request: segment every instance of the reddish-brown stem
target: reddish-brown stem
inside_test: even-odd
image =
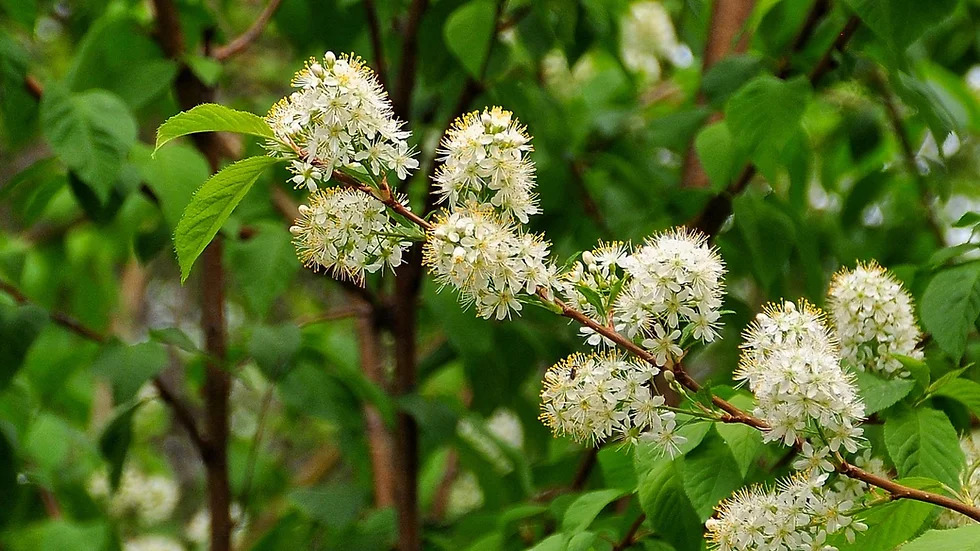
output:
[[[227,44],[216,48],[211,56],[219,61],[224,61],[248,48],[262,33],[281,3],[281,0],[269,0],[266,6],[248,29]]]
[[[842,461],[837,469],[843,475],[860,480],[888,491],[894,499],[911,499],[935,504],[959,512],[980,522],[980,508],[937,494],[914,489],[868,472],[858,467]],[[655,367],[660,368],[653,354],[614,330],[593,320],[583,313],[550,294],[546,289],[538,288],[536,295],[546,304],[553,305],[561,315],[589,328],[611,341],[631,355]],[[719,422],[744,424],[765,432],[770,426],[764,421],[744,411],[722,398],[712,395],[712,404],[723,412],[718,418]],[[701,387],[683,368],[678,361],[670,370],[677,382],[690,391],[697,392]],[[795,446],[800,446],[803,442],[798,440]]]

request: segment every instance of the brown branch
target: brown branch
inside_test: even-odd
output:
[[[391,473],[395,461],[392,436],[379,411],[374,405],[366,402],[363,407],[374,485],[375,506],[381,508],[394,505],[396,495],[395,480]],[[356,329],[361,367],[367,379],[381,388],[386,387],[381,344],[379,336],[379,328],[374,318],[375,309],[367,302],[359,301],[353,308],[356,318]]]
[[[725,221],[731,213],[734,198],[745,189],[756,173],[756,167],[750,163],[743,170],[738,178],[722,192],[709,200],[697,217],[691,222],[691,226],[709,236],[716,235]],[[860,25],[860,20],[855,16],[849,19],[835,40],[809,74],[809,80],[812,86],[818,83],[833,66],[833,57],[834,53],[843,49],[856,32]]]
[[[230,516],[231,496],[228,468],[228,436],[229,398],[231,383],[230,374],[223,365],[227,355],[227,328],[225,320],[224,273],[222,265],[222,239],[219,234],[207,247],[201,256],[201,325],[205,338],[205,349],[208,355],[202,392],[205,404],[206,446],[202,451],[202,459],[205,467],[210,521],[210,550],[215,551],[230,551],[232,525]],[[157,39],[167,57],[182,63],[174,84],[179,106],[185,110],[214,100],[214,90],[203,82],[181,61],[185,46],[178,8],[173,0],[153,0]],[[208,161],[212,172],[217,172],[225,149],[215,133],[195,134],[194,143]],[[205,54],[208,54],[208,43],[205,39]]]
[[[28,91],[35,99],[40,100],[43,94],[43,87],[39,81],[34,77],[30,75],[26,75],[24,78],[25,87]]]
[[[374,60],[374,69],[382,86],[387,87],[387,69],[384,55],[383,40],[383,36],[374,0],[364,0],[365,15],[367,20],[370,40],[372,48]]]
[[[586,450],[580,463],[573,480],[569,487],[570,491],[578,491],[584,488],[587,481],[597,462],[598,454],[601,445],[595,445]]]
[[[392,99],[395,112],[403,121],[409,121],[411,117],[411,101],[415,85],[417,69],[417,57],[418,35],[422,17],[428,6],[428,0],[413,0],[406,17],[402,31],[401,60],[397,77],[397,83],[393,92]]]
[[[910,499],[935,504],[964,514],[980,522],[980,509],[944,496],[907,487],[901,484],[873,474],[841,460],[837,469],[843,475],[860,480],[889,492],[894,499]],[[568,305],[558,298],[552,298],[544,288],[538,288],[536,295],[546,304],[554,305],[561,315],[591,329],[614,343],[635,357],[659,369],[660,365],[656,361],[654,355],[614,330],[596,322],[583,313]],[[742,410],[720,397],[712,395],[712,404],[724,412],[718,418],[719,422],[743,424],[764,431],[770,428],[765,421]],[[697,392],[701,386],[685,371],[679,362],[669,367],[678,383],[691,391]],[[802,440],[797,440],[796,446],[802,445]]]
[[[159,375],[152,380],[157,389],[161,399],[171,407],[177,420],[187,431],[197,450],[203,454],[207,444],[199,431],[190,407],[167,387]],[[84,339],[100,344],[110,343],[115,337],[108,336],[88,327],[69,315],[56,311],[46,310],[47,317],[55,324]],[[5,281],[0,280],[0,290],[8,295],[17,303],[21,305],[37,305],[18,289]]]
[[[641,513],[633,522],[626,533],[620,541],[613,547],[612,551],[622,551],[632,546],[637,540],[637,534],[646,518],[645,514]]]
[[[269,0],[265,7],[249,28],[240,35],[225,45],[217,47],[213,52],[212,57],[219,61],[224,61],[231,57],[240,53],[249,47],[262,33],[281,3],[281,0]]]

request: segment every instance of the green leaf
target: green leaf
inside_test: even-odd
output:
[[[739,466],[728,447],[716,431],[709,431],[700,445],[685,456],[683,472],[683,485],[686,493],[702,521],[710,517],[714,508],[719,502],[741,486],[743,482]]]
[[[861,398],[865,405],[865,415],[870,415],[888,408],[907,396],[915,386],[915,382],[910,379],[884,379],[872,373],[860,371],[853,372]]]
[[[924,33],[944,19],[950,16],[957,4],[956,0],[932,0],[925,2],[914,0],[891,0],[884,2],[877,0],[846,0],[850,6],[879,39],[897,52],[902,52]]]
[[[932,478],[952,487],[958,486],[959,477],[964,465],[964,454],[960,448],[957,433],[946,415],[939,411],[927,408],[902,410],[887,418],[884,425],[884,438],[887,450],[897,469],[900,476],[920,476]]]
[[[568,533],[576,533],[584,531],[607,505],[622,495],[623,491],[619,489],[606,489],[585,493],[574,500],[566,510],[562,522],[562,531]]]
[[[961,403],[971,410],[975,416],[980,417],[980,383],[971,380],[963,379],[958,379],[955,383],[942,386],[935,391],[935,395],[950,398]]]
[[[738,466],[741,476],[745,477],[764,447],[761,432],[754,428],[746,425],[732,423],[720,424],[715,425],[717,431],[728,446],[729,450]]]
[[[923,296],[921,304],[921,317],[926,330],[930,332],[944,352],[957,361],[964,355],[968,335],[972,330],[980,312],[980,261],[940,271],[930,282]]]
[[[260,223],[253,226],[256,231],[247,239],[229,242],[227,249],[229,270],[233,277],[236,288],[240,289],[250,311],[264,318],[275,300],[289,288],[301,266],[296,254],[291,235],[283,224],[279,223]]]
[[[447,47],[473,77],[480,79],[482,68],[489,51],[495,25],[496,9],[495,3],[491,0],[471,0],[454,10],[446,20],[443,30],[444,37]]]
[[[194,354],[203,353],[195,344],[188,335],[178,328],[174,327],[159,329],[151,329],[148,336],[153,340],[162,344],[172,345],[186,352]]]
[[[899,361],[905,369],[909,371],[916,384],[923,390],[929,388],[931,377],[931,371],[928,365],[922,360],[903,355],[896,354],[892,356]]]
[[[868,530],[856,533],[853,543],[849,543],[842,533],[833,544],[841,551],[891,551],[917,533],[936,508],[930,504],[909,500],[902,500],[873,507],[857,517],[868,526]]]
[[[93,364],[92,369],[94,374],[107,378],[112,384],[114,400],[118,403],[125,402],[132,398],[143,384],[161,371],[168,364],[168,356],[164,346],[156,342],[146,342],[134,345],[112,344],[105,347]]]
[[[980,551],[980,525],[975,524],[948,530],[930,530],[917,539],[902,547],[902,551],[944,551],[948,550],[965,551]]]
[[[598,536],[596,533],[590,532],[581,532],[571,537],[568,542],[565,551],[590,551],[595,548],[593,546]]]
[[[703,168],[714,190],[720,190],[727,187],[737,169],[735,142],[724,120],[705,127],[700,131],[695,140],[694,147]]]
[[[0,391],[6,388],[23,365],[25,358],[30,347],[46,323],[48,315],[41,309],[34,306],[10,306],[0,305]]]
[[[257,325],[253,330],[249,344],[249,353],[256,362],[263,373],[270,381],[277,381],[287,374],[293,366],[296,355],[299,350],[302,340],[300,329],[294,324],[284,324],[276,326]]]
[[[153,192],[159,201],[159,205],[166,223],[168,239],[176,227],[185,208],[196,190],[211,174],[210,168],[207,161],[195,147],[189,145],[179,144],[165,149],[153,155],[149,147],[141,144],[132,151],[131,159],[138,169],[141,179]]]
[[[634,456],[634,465],[637,475],[641,478],[649,470],[663,461],[664,452],[661,446],[651,441],[641,439],[636,445]],[[692,422],[679,427],[677,433],[687,439],[684,443],[679,446],[679,454],[683,455],[696,448],[702,441],[712,427],[711,422]]]
[[[635,489],[638,482],[633,463],[631,450],[616,446],[604,446],[599,451],[597,455],[599,465],[606,487],[615,488],[631,491]]]
[[[110,485],[114,489],[118,488],[125,460],[132,438],[132,421],[135,411],[143,402],[137,401],[121,409],[104,429],[99,439],[99,447],[100,451],[110,465],[109,476]]]
[[[187,111],[181,112],[164,122],[158,129],[154,152],[170,141],[179,137],[195,133],[220,131],[241,133],[271,139],[274,135],[271,128],[263,118],[248,112],[239,111],[217,104],[201,104]]]
[[[806,108],[810,92],[808,82],[802,77],[786,82],[770,75],[764,75],[755,78],[744,86],[728,100],[725,111],[725,119],[732,136],[738,136],[738,142],[745,150],[758,154],[769,151],[780,151],[787,142],[798,132],[800,120]]]
[[[174,239],[179,263],[181,268],[181,282],[186,280],[193,264],[264,170],[281,160],[263,156],[255,156],[237,162],[224,168],[209,179],[200,187],[192,198],[177,226]]]
[[[79,92],[91,89],[102,89],[116,94],[135,111],[163,94],[172,84],[178,70],[178,65],[175,61],[165,58],[157,45],[134,17],[108,13],[90,26],[74,55],[66,79],[71,90]]]
[[[125,103],[115,95],[105,91],[95,90],[74,94],[57,85],[48,85],[41,101],[40,114],[45,137],[51,147],[66,165],[75,172],[82,181],[89,185],[104,204],[119,175],[123,162],[137,138],[137,125]]]
[[[673,461],[662,459],[654,464],[647,472],[642,475],[638,491],[641,507],[646,514],[648,523],[652,524],[656,531],[662,538],[670,543],[679,551],[696,551],[701,549],[703,526],[681,483],[682,475],[677,465],[684,460]]]

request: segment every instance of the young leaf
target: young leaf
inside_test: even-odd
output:
[[[255,156],[237,162],[226,167],[206,181],[197,191],[186,208],[177,226],[174,239],[179,263],[181,268],[181,282],[185,281],[195,260],[209,243],[263,171],[281,160],[263,156]]]
[[[273,131],[263,118],[248,112],[240,111],[216,104],[201,104],[187,111],[176,114],[163,123],[158,129],[154,152],[170,141],[179,137],[195,133],[225,131],[252,135],[264,138],[273,138]]]
[[[953,487],[958,485],[960,473],[964,465],[964,455],[960,448],[956,431],[944,413],[927,407],[911,410],[903,410],[885,420],[884,437],[887,450],[901,476],[922,476],[932,478]]]
[[[967,339],[980,312],[980,262],[974,262],[945,270],[937,274],[930,282],[923,296],[921,304],[921,315],[924,326],[933,336],[941,348],[955,360],[959,360],[965,351]]]

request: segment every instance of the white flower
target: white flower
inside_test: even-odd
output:
[[[177,541],[169,537],[157,535],[151,535],[149,536],[143,536],[130,540],[126,541],[123,547],[123,551],[184,551],[184,547]]]
[[[757,399],[756,414],[772,427],[763,433],[765,441],[780,441],[787,446],[792,445],[796,439],[819,435],[827,439],[828,450],[821,449],[811,450],[810,459],[815,466],[826,466],[821,456],[843,449],[854,453],[863,430],[858,426],[863,418],[863,406],[851,376],[841,368],[839,354],[820,311],[802,300],[799,307],[787,301],[781,308],[769,306],[747,331],[740,365],[733,378],[746,382]]]
[[[960,438],[960,446],[965,456],[965,466],[960,475],[960,482],[959,495],[963,497],[964,501],[970,504],[980,503],[980,429],[975,431]],[[944,508],[942,513],[937,520],[937,526],[944,528],[953,528],[973,524],[973,520],[963,515]]]
[[[520,312],[522,305],[517,298],[522,295],[535,293],[539,287],[550,288],[554,282],[554,267],[547,262],[549,243],[535,234],[523,233],[511,223],[503,222],[489,208],[478,206],[439,215],[423,251],[425,261],[439,284],[452,286],[459,291],[461,300],[465,305],[474,304],[479,317],[505,319],[513,312]]]
[[[828,291],[828,307],[840,342],[842,357],[854,368],[862,371],[866,370],[888,376],[909,376],[895,354],[921,359],[923,355],[921,350],[916,349],[921,334],[915,321],[913,301],[899,281],[883,268],[873,261],[868,264],[858,264],[854,270],[842,270],[835,275]]]
[[[210,533],[210,512],[208,508],[203,508],[198,510],[184,528],[184,535],[187,540],[201,546],[208,544]],[[229,510],[229,514],[233,527],[231,536],[233,544],[237,548],[245,537],[249,524],[249,518],[238,503],[232,503]]]
[[[410,133],[402,130],[403,123],[395,118],[391,102],[375,75],[357,56],[344,54],[339,57],[328,51],[321,64],[313,59],[293,78],[293,85],[300,89],[279,101],[266,116],[276,138],[267,144],[271,154],[295,157],[298,153],[301,157],[288,167],[295,175],[291,179],[297,186],[306,185],[312,192],[320,181],[330,180],[333,170],[344,167],[359,167],[380,178],[393,170],[399,179],[406,179],[411,170],[418,168],[418,162],[406,141]]]
[[[293,234],[299,257],[304,264],[313,268],[322,267],[330,270],[334,276],[362,283],[365,271],[373,273],[386,266],[393,269],[401,263],[403,250],[410,244],[396,233],[396,226],[388,216],[385,205],[373,197],[360,191],[346,188],[329,188],[313,193],[310,197],[310,206],[300,206],[300,217],[290,229]]]
[[[661,60],[666,60],[677,67],[686,67],[693,61],[690,49],[685,45],[679,43],[669,14],[659,1],[640,1],[630,5],[628,13],[622,19],[620,37],[620,53],[624,64],[630,71],[641,74],[647,81],[657,81],[661,73]]]
[[[434,178],[439,199],[451,211],[458,207],[465,207],[473,201],[494,206],[505,222],[514,218],[525,224],[530,216],[540,212],[535,192],[535,172],[533,162],[529,159],[530,137],[510,112],[494,106],[481,112],[473,112],[459,117],[443,137],[438,154],[441,163]]]
[[[852,521],[849,515],[854,504],[825,487],[827,475],[814,475],[810,473],[799,473],[792,477],[778,482],[775,488],[756,486],[740,490],[716,508],[716,514],[705,523],[710,548],[720,551],[754,551],[758,550],[781,551],[815,550],[826,551],[836,549],[825,544],[828,535],[841,531],[850,531],[866,529],[865,525]]]
[[[170,518],[179,498],[179,489],[175,481],[163,475],[146,475],[132,467],[128,467],[123,470],[118,489],[110,495],[107,475],[105,471],[98,471],[90,479],[87,486],[90,494],[98,500],[107,500],[110,514],[116,518],[130,517],[136,519],[141,525],[150,526],[158,524]]]
[[[618,258],[616,262],[625,269],[629,279],[612,307],[616,328],[622,328],[629,337],[648,336],[648,346],[657,349],[658,361],[666,362],[667,358],[679,356],[679,339],[686,325],[693,324],[692,336],[703,342],[710,342],[717,338],[717,329],[724,288],[723,279],[726,267],[720,257],[701,234],[678,228],[652,237],[630,255]]]
[[[567,435],[577,441],[595,443],[611,438],[633,441],[640,437],[659,443],[664,451],[673,455],[684,440],[676,431],[677,427],[674,413],[665,409],[663,397],[656,393],[651,380],[660,370],[646,364],[640,364],[612,352],[586,355],[574,354],[548,369],[545,374],[542,391],[541,420],[557,435]]]

